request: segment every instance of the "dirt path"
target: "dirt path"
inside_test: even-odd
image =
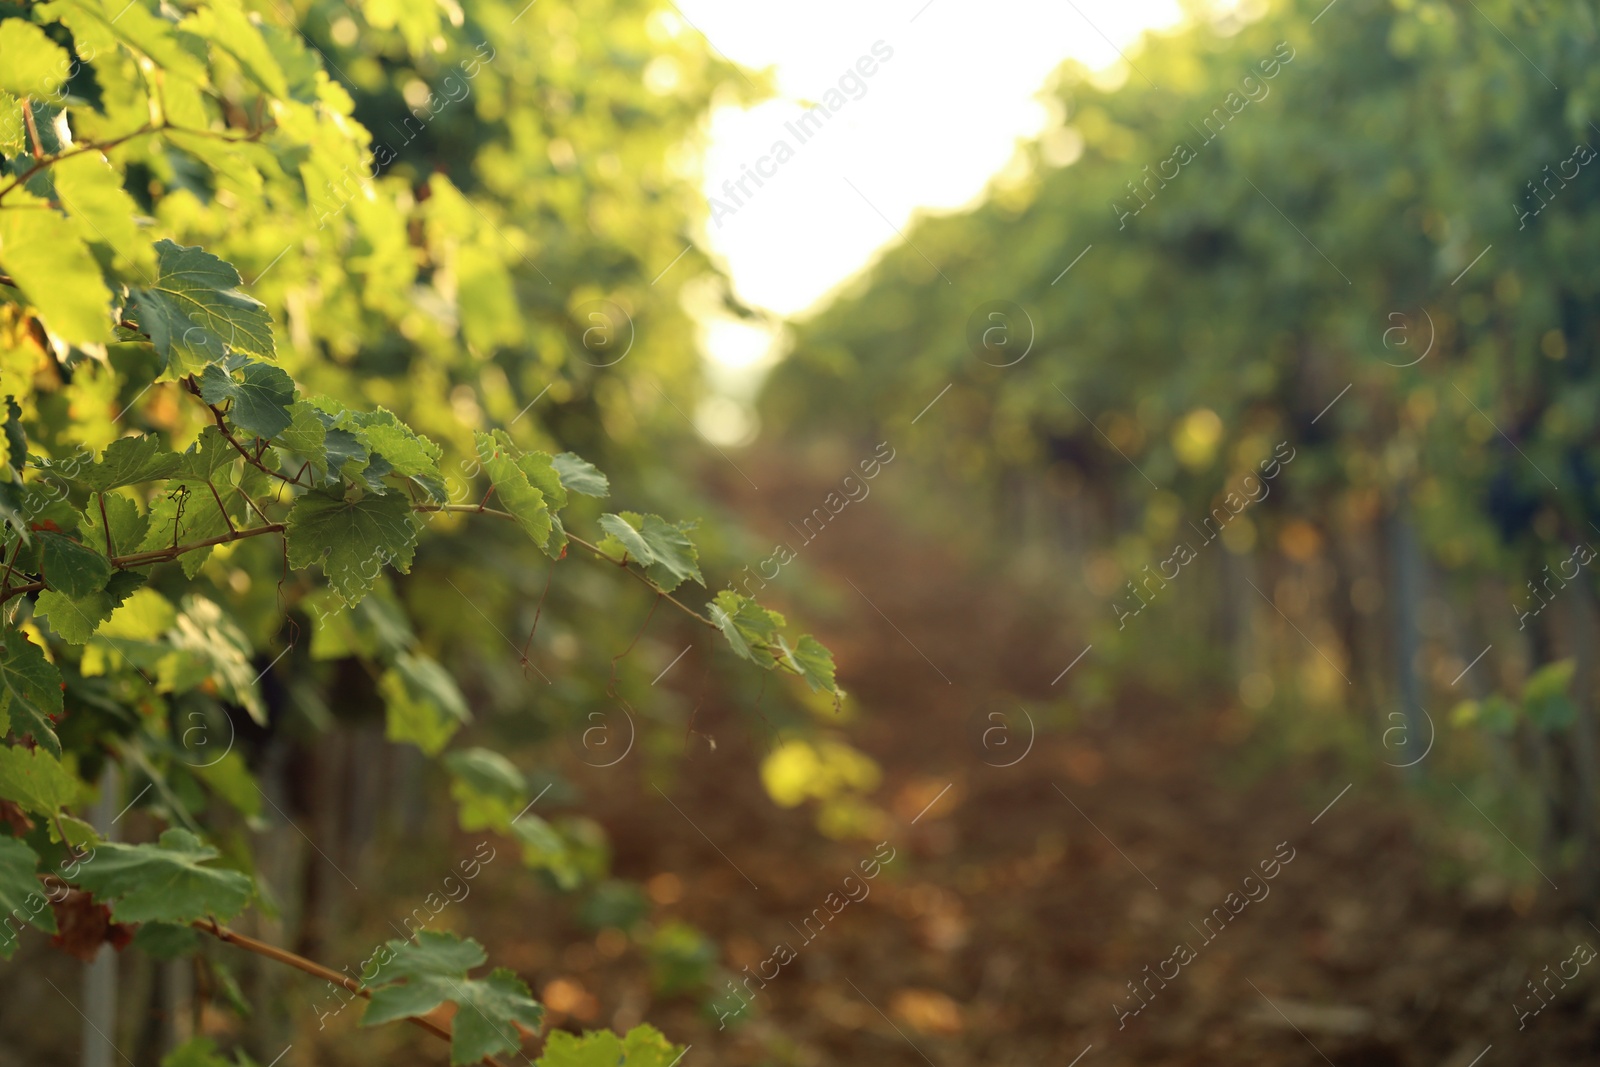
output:
[[[1111,709],[1061,730],[1042,731],[1020,761],[1026,726],[1014,719],[1014,747],[983,746],[984,713],[1001,693],[1043,700],[1077,645],[1039,649],[1050,628],[1039,605],[970,571],[869,502],[851,509],[804,551],[806,566],[837,590],[839,611],[815,622],[860,713],[851,738],[882,765],[892,859],[861,902],[850,903],[809,943],[798,926],[876,846],[821,838],[808,811],[775,808],[757,780],[762,740],[747,711],[710,700],[704,713],[720,744],[681,763],[669,752],[644,775],[595,774],[578,782],[614,840],[617,873],[651,885],[657,922],[680,916],[712,935],[732,969],[760,967],[780,942],[796,950],[739,1023],[723,1031],[688,997],[653,999],[638,950],[540,947],[591,936],[552,916],[527,916],[510,881],[475,908],[472,931],[497,944],[526,939],[499,955],[569,1009],[564,1025],[628,1025],[645,1017],[692,1047],[691,1067],[764,1064],[979,1065],[1267,1064],[1408,1065],[1593,1064],[1600,999],[1581,977],[1520,1033],[1513,1005],[1525,978],[1568,957],[1582,922],[1558,917],[1550,900],[1479,879],[1471,895],[1435,887],[1393,781],[1357,778],[1330,761],[1255,760],[1271,772],[1247,776],[1253,741],[1221,700],[1198,693],[1181,706],[1143,694],[1126,678]],[[826,492],[766,469],[747,520],[772,535]]]

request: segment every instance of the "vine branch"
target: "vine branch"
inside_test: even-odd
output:
[[[239,933],[221,925],[213,919],[191,923],[194,928],[208,934],[223,942],[297,969],[310,975],[341,986],[350,992],[367,999],[371,999],[371,991],[358,981],[297,954]],[[452,1039],[452,1030],[426,1017],[409,1015],[406,1020],[447,1041]],[[487,1056],[479,1062],[492,1067],[505,1067],[492,1056]]]
[[[164,131],[182,133],[233,142],[249,142],[258,140],[271,126],[240,136],[232,136],[216,131],[184,128],[165,123],[158,124],[151,122],[127,133],[105,141],[85,143],[51,156],[42,157],[35,151],[35,164],[23,171],[0,189],[0,200],[14,189],[30,180],[35,174],[65,159],[91,152],[103,152],[141,136]],[[31,108],[24,106],[24,116],[30,131],[34,126]]]
[[[225,415],[217,406],[205,401],[194,378],[191,374],[183,379],[183,385],[212,415],[216,426],[223,437],[250,465],[270,476],[277,478],[286,483],[302,488],[310,488],[299,480],[299,474],[292,478],[267,466],[261,459],[237,439],[225,421]]]

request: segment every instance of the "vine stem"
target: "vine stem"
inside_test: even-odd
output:
[[[147,123],[135,130],[103,142],[91,142],[76,146],[52,156],[37,158],[35,164],[15,177],[12,181],[0,188],[0,200],[17,187],[25,183],[37,173],[61,161],[84,153],[108,150],[135,138],[167,130],[226,141],[243,142],[255,141],[272,127],[267,127],[240,137],[231,137],[218,131],[191,129],[165,124]],[[25,120],[32,131],[34,125],[30,108],[24,107]]]
[[[205,401],[193,376],[189,375],[182,380],[184,387],[202,403],[212,415],[216,426],[223,437],[250,465],[261,471],[286,483],[302,488],[310,488],[299,481],[299,474],[291,478],[267,466],[238,440],[227,425],[224,414],[217,406]]]
[[[169,561],[187,552],[267,534],[283,532],[286,528],[284,523],[270,523],[262,526],[232,532],[192,543],[179,544],[166,548],[110,558],[109,562],[118,569],[126,569]],[[0,593],[0,604],[17,595],[41,591],[50,587],[44,580],[12,586],[6,586]],[[20,552],[20,540],[16,551]]]
[[[618,560],[606,554],[595,545],[567,530],[568,540],[589,552],[602,561],[617,565],[652,591],[707,627],[721,631],[714,621],[687,605],[659,587],[645,575],[627,566],[627,560]],[[510,521],[518,521],[516,516],[503,510],[468,504],[445,504],[441,505],[419,505],[412,510],[419,512],[440,512],[470,514],[483,514]]]
[[[286,523],[267,523],[262,525],[190,543],[178,544],[166,548],[110,558],[110,563],[119,570],[171,561],[184,553],[262,535],[285,532]],[[568,541],[582,548],[600,560],[617,566],[640,582],[659,597],[708,628],[720,632],[722,628],[714,621],[664,590],[643,573],[629,566],[626,558],[619,560],[605,553],[596,545],[568,531]],[[414,505],[413,513],[439,512],[486,515],[515,522],[520,521],[512,513],[478,504]],[[43,580],[13,586],[0,584],[0,605],[16,596],[45,590],[50,586]],[[245,459],[262,470],[292,484],[300,484],[254,460],[247,450],[223,428],[223,433]],[[778,669],[798,674],[780,658],[776,660]],[[220,426],[222,419],[221,413],[212,408]]]
[[[236,932],[212,919],[191,923],[194,928],[212,936],[223,942],[294,968],[313,976],[338,985],[362,998],[371,999],[371,991],[358,981],[297,954]],[[423,1016],[408,1016],[408,1021],[447,1041],[452,1039],[452,1029]],[[490,1055],[478,1062],[495,1067],[505,1067]]]

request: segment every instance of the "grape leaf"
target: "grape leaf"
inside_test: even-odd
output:
[[[472,719],[466,702],[454,680],[438,663],[427,657],[401,652],[380,679],[379,688],[386,705],[386,738],[391,741],[413,743],[428,756],[437,755],[461,726]]]
[[[103,638],[142,642],[154,641],[174,625],[178,611],[165,597],[153,589],[144,588],[134,592],[121,606],[114,611],[111,617],[98,631]]]
[[[519,1051],[521,1044],[517,1023],[535,1030],[543,1020],[543,1008],[533,999],[527,986],[508,969],[497,969],[484,979],[467,978],[467,972],[487,959],[481,944],[473,940],[431,931],[419,931],[414,942],[392,940],[386,944],[392,959],[380,968],[376,981],[387,983],[375,987],[360,1025],[372,1026],[405,1018],[424,1015],[449,1000],[459,1005],[452,1021],[451,1065],[456,1066],[476,1063],[494,1053]]]
[[[74,599],[85,598],[103,589],[111,577],[112,565],[103,555],[63,534],[50,531],[41,531],[39,535],[42,555],[43,576],[52,588]]]
[[[215,687],[219,696],[242,706],[259,726],[267,725],[266,709],[256,684],[260,674],[250,660],[252,649],[250,643],[233,619],[214,602],[202,596],[190,595],[184,598],[168,635],[172,647],[192,654],[190,662],[201,665],[204,681]],[[180,691],[185,688],[176,674],[181,658],[164,660],[160,667],[160,681],[163,691]]]
[[[604,497],[609,495],[609,480],[593,464],[569,451],[552,456],[552,463],[559,475],[563,485],[571,491],[594,497]]]
[[[109,445],[98,462],[80,471],[74,480],[93,491],[104,492],[117,488],[172,477],[180,468],[183,462],[178,454],[167,450],[156,435],[122,437]]]
[[[451,795],[458,805],[458,818],[463,830],[489,829],[504,830],[525,806],[528,791],[526,779],[507,758],[482,747],[449,752],[443,760],[452,777]]]
[[[109,554],[114,555],[130,553],[147,535],[150,519],[140,511],[132,499],[117,493],[102,494],[80,513],[80,529],[84,543],[97,551],[105,551],[109,540]],[[109,539],[105,530],[109,522]]]
[[[275,355],[270,315],[262,303],[236,290],[243,280],[232,266],[198,247],[181,246],[166,238],[156,243],[159,273],[154,285],[131,289],[131,307],[139,327],[168,361],[168,372],[175,377],[201,370],[207,363],[220,361],[233,351],[268,359]]]
[[[751,599],[728,590],[722,590],[708,606],[710,616],[727,639],[736,654],[764,668],[771,668],[776,662],[768,647],[775,643],[783,620],[781,615],[761,607]]]
[[[40,593],[35,608],[35,616],[47,618],[52,631],[71,644],[85,644],[124,600],[147,581],[147,575],[134,571],[116,571],[103,588],[83,597],[71,597],[55,590],[45,590]]]
[[[195,954],[201,949],[201,942],[198,932],[188,925],[157,922],[147,922],[140,925],[130,945],[156,960],[167,961]]]
[[[0,433],[0,481],[11,481],[25,464],[27,459],[26,438],[21,423],[21,409],[14,397],[7,395],[5,399],[3,433]]]
[[[50,332],[69,342],[81,344],[107,341],[112,336],[110,312],[112,299],[97,261],[70,221],[42,200],[28,196],[23,189],[13,189],[0,216],[0,272],[7,273],[35,308]]]
[[[310,463],[311,470],[319,477],[325,478],[328,473],[327,426],[320,412],[305,400],[295,400],[291,408],[291,424],[274,437],[274,444]]]
[[[87,152],[62,158],[49,169],[57,198],[68,211],[70,220],[79,225],[79,234],[87,243],[107,245],[114,253],[119,268],[146,277],[154,276],[157,260],[153,249],[140,231],[136,220],[142,213],[124,187],[121,175],[100,152]]]
[[[601,526],[617,539],[614,545],[609,538],[600,546],[614,554],[617,548],[623,547],[646,568],[646,572],[653,582],[667,592],[671,592],[689,578],[704,586],[704,581],[698,563],[698,549],[687,535],[698,523],[694,521],[673,524],[653,514],[640,515],[631,511],[601,517]],[[622,535],[625,526],[628,536]]]
[[[290,427],[293,421],[290,408],[295,398],[295,386],[289,375],[277,366],[251,360],[243,363],[238,377],[218,364],[207,364],[199,383],[202,398],[209,404],[219,405],[225,401],[233,401],[227,416],[235,427],[270,440]]]
[[[439,478],[438,462],[443,450],[435,443],[417,434],[402,423],[392,412],[380,407],[371,413],[345,412],[339,417],[338,428],[352,432],[361,441],[370,455],[380,455],[388,462],[395,473],[405,477],[424,477]]]
[[[785,660],[807,683],[813,691],[837,692],[834,661],[831,652],[810,634],[800,636],[796,648],[791,650],[784,646]]]
[[[37,877],[38,857],[26,844],[16,838],[0,837],[0,912],[8,917],[22,919],[39,929],[52,933],[57,931],[54,915]],[[10,960],[20,943],[20,935],[11,921],[0,923],[0,957]]]
[[[139,551],[153,551],[184,543],[202,541],[228,533],[229,524],[212,493],[208,482],[189,479],[168,481],[164,491],[152,499],[148,517],[148,529]],[[182,553],[177,559],[187,577],[194,578],[214,550],[207,547]]]
[[[37,743],[51,754],[60,757],[62,749],[52,726],[52,718],[63,714],[62,680],[59,670],[45,658],[43,650],[19,631],[6,629],[0,639],[5,654],[0,661],[0,732],[9,730],[20,735],[31,735]]]
[[[669,1041],[656,1028],[642,1024],[630,1031],[621,1039],[612,1031],[596,1031],[578,1035],[558,1030],[550,1034],[543,1052],[534,1067],[672,1067],[681,1056],[683,1050]]]
[[[227,440],[219,428],[213,425],[204,428],[197,440],[181,455],[179,473],[194,481],[215,483],[218,479],[218,474],[237,460],[240,454]]]
[[[490,434],[479,431],[475,433],[478,456],[503,507],[514,516],[527,534],[548,554],[559,555],[551,551],[553,523],[550,508],[542,491],[534,486],[518,463],[519,451],[504,431],[497,430]]]
[[[606,513],[599,518],[599,525],[608,534],[608,538],[600,543],[600,547],[619,558],[623,553],[644,565],[649,565],[655,561],[654,555],[640,530],[626,518],[619,514]]]
[[[30,749],[20,746],[0,746],[0,797],[15,801],[26,809],[45,816],[53,816],[74,800],[79,790],[79,783],[55,757],[39,748]]]
[[[393,563],[403,574],[410,568],[419,531],[408,500],[400,495],[364,495],[352,501],[323,492],[311,492],[297,499],[289,517],[286,534],[290,567],[303,568],[319,562],[333,587],[348,606],[359,602],[375,582],[385,561]]]
[[[548,507],[554,512],[566,506],[568,502],[568,492],[554,463],[554,458],[547,453],[540,451],[523,452],[517,459],[517,465],[532,486],[540,490]]]
[[[257,27],[252,23],[242,7],[220,4],[204,6],[185,19],[183,25],[205,40],[228,52],[236,59],[244,73],[271,98],[282,98],[288,95],[285,76]]]
[[[330,483],[337,484],[341,475],[354,479],[364,471],[369,463],[369,454],[359,438],[353,432],[329,426],[324,435],[324,457]]]
[[[127,845],[107,842],[97,845],[94,861],[82,865],[75,881],[101,902],[111,904],[113,917],[122,922],[156,921],[185,923],[213,916],[226,921],[242,911],[253,890],[251,879],[239,871],[203,865],[219,857],[219,852],[185,829],[167,829],[156,844]]]
[[[0,55],[6,58],[0,66],[0,89],[21,97],[50,97],[60,85],[69,68],[69,58],[65,50],[55,43],[38,27],[29,22],[13,17],[0,22]]]

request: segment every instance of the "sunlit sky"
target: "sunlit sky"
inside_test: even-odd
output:
[[[759,428],[751,400],[785,344],[781,320],[816,307],[904,232],[918,211],[950,211],[972,204],[1013,158],[1018,143],[1060,123],[1040,97],[1052,74],[1066,59],[1077,59],[1093,70],[1134,77],[1122,55],[1144,30],[1175,26],[1184,15],[1179,0],[823,0],[777,5],[735,0],[674,0],[680,14],[720,52],[747,69],[774,71],[776,95],[751,108],[722,106],[712,113],[704,186],[714,214],[706,229],[710,250],[723,261],[740,299],[771,314],[768,322],[737,319],[704,304],[695,308],[711,388],[695,414],[695,424],[713,445],[740,446],[753,440]],[[820,103],[833,113],[815,129],[797,129],[806,107]],[[1213,13],[1240,5],[1228,0],[1203,4]],[[763,171],[759,187],[747,175]]]
[[[1173,25],[1181,16],[1176,0],[810,0],[803,4],[753,4],[745,0],[676,0],[680,13],[722,53],[749,69],[775,68],[777,96],[751,109],[721,108],[712,117],[712,141],[705,163],[705,192],[733,209],[707,226],[711,249],[723,258],[742,299],[784,316],[805,310],[869,262],[875,251],[898,237],[918,209],[947,210],[969,204],[1012,157],[1018,140],[1036,135],[1052,118],[1038,96],[1054,68],[1069,57],[1095,68],[1111,67],[1143,28]],[[803,143],[785,124],[797,122],[804,102],[823,102],[864,56],[873,72],[831,99],[837,113]],[[780,139],[794,151],[791,159],[761,163],[769,175],[758,189],[749,179],[737,205],[722,188],[768,157]],[[738,343],[721,337],[717,354],[727,348]]]

